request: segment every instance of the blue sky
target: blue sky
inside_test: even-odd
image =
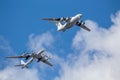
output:
[[[118,0],[98,0],[100,1],[92,0],[93,1],[87,0],[72,1],[68,0],[61,0],[59,1],[55,0],[49,1],[51,0],[1,0],[0,3],[0,34],[1,40],[0,45],[5,45],[5,44],[10,46],[10,50],[12,49],[11,53],[21,54],[25,51],[29,51],[29,47],[28,46],[29,42],[29,38],[31,34],[37,35],[41,35],[45,33],[50,32],[50,33],[53,37],[55,39],[53,43],[51,43],[52,45],[52,47],[46,47],[46,49],[52,53],[65,59],[68,57],[68,53],[72,53],[74,52],[72,46],[73,39],[78,31],[81,30],[79,27],[74,27],[70,29],[65,32],[57,32],[57,28],[54,23],[49,23],[45,21],[40,20],[41,18],[50,17],[70,17],[75,15],[79,13],[81,13],[83,14],[82,19],[83,21],[87,20],[91,20],[97,22],[100,28],[101,27],[107,29],[113,24],[111,21],[110,16],[114,14],[119,10],[120,10],[120,4],[119,6],[120,1]],[[51,74],[49,77],[42,80],[48,79],[52,80],[53,75],[54,76],[56,76],[59,74],[58,70],[55,71],[47,70],[52,73]],[[7,49],[1,49],[0,47],[0,56],[11,55],[6,51],[5,50]],[[4,68],[6,66],[1,66],[1,68]],[[49,75],[50,74],[44,73],[45,75]],[[89,34],[88,32],[85,33]],[[1,63],[3,64],[2,60]]]
[[[42,1],[38,0],[34,1],[32,0],[28,1],[20,0],[22,1],[11,0],[13,1],[5,0],[3,1],[1,1],[0,9],[1,13],[0,12],[1,17],[0,22],[0,34],[5,36],[10,42],[13,47],[14,47],[16,51],[20,51],[24,49],[25,49],[25,45],[28,40],[28,35],[32,34],[30,33],[40,34],[46,31],[48,31],[52,30],[54,33],[55,34],[61,34],[63,33],[58,33],[54,24],[48,24],[47,22],[39,20],[41,19],[39,18],[48,17],[54,17],[73,16],[77,14],[78,13],[82,13],[83,15],[83,20],[90,19],[99,23],[100,26],[104,26],[107,27],[111,24],[112,24],[110,20],[110,15],[115,13],[120,7],[119,4],[119,0],[111,1],[112,0],[100,1],[94,1],[96,0],[90,1],[58,1],[54,0],[51,2],[47,0]],[[71,38],[74,34],[78,28],[65,32],[65,36],[68,36],[69,35],[68,39],[72,39]]]

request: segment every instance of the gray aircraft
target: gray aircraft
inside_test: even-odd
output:
[[[33,52],[32,54],[28,54],[28,53],[26,53],[21,56],[9,56],[5,58],[25,58],[25,60],[29,59],[27,62],[24,62],[22,59],[21,62],[19,65],[15,65],[15,66],[22,66],[22,68],[25,68],[25,67],[28,68],[28,66],[34,59],[37,59],[37,62],[40,62],[40,61],[50,66],[54,66],[47,60],[50,59],[50,57],[44,54],[43,53],[45,50],[40,50],[38,53]],[[29,59],[30,58],[30,59]]]

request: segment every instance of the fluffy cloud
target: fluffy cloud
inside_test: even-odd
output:
[[[67,62],[66,64],[62,65],[62,70],[60,70],[60,76],[55,78],[55,80],[119,80],[120,78],[120,43],[119,44],[120,38],[120,11],[119,11],[115,14],[117,15],[112,15],[111,18],[113,25],[111,25],[109,29],[104,29],[106,28],[99,27],[99,25],[93,21],[89,20],[86,21],[86,25],[90,27],[91,28],[91,32],[87,32],[83,30],[82,31],[78,31],[73,40],[73,44],[72,45],[76,53],[78,53],[77,57],[76,55],[75,57],[73,53],[73,55]],[[75,58],[75,59],[72,58],[76,57]],[[72,61],[72,65],[71,63]]]
[[[11,54],[11,55],[14,54],[14,51],[12,47],[11,47],[9,42],[4,36],[0,35],[0,65],[1,63],[0,68],[1,69],[7,65],[11,65],[12,64],[7,62],[9,61],[3,57],[7,56]],[[11,61],[13,60],[8,60]]]
[[[40,35],[36,35],[32,34],[29,36],[29,40],[28,47],[33,50],[38,51],[43,48],[44,48],[48,47],[46,48],[51,47],[52,42],[53,44],[54,39],[51,33],[49,32],[45,32],[47,33],[44,33]]]
[[[14,52],[11,46],[10,47],[10,43],[7,41],[9,40],[5,40],[7,39],[3,37],[5,36],[0,35],[0,51],[6,52],[6,53],[10,54],[14,53]],[[1,53],[0,53],[1,55],[5,55]]]
[[[24,69],[20,69],[9,67],[5,68],[4,70],[0,71],[0,80],[39,80],[38,73],[35,69],[26,69],[22,70]]]

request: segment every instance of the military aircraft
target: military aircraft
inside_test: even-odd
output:
[[[54,66],[47,60],[50,59],[50,57],[44,54],[43,53],[45,50],[40,50],[38,53],[32,52],[31,54],[26,53],[21,56],[9,56],[5,58],[25,58],[26,61],[28,58],[29,60],[26,63],[22,60],[20,65],[15,65],[15,66],[22,66],[23,69],[25,67],[27,68],[29,63],[30,64],[34,59],[37,59],[37,62],[40,62],[40,61],[50,66]],[[30,58],[30,59],[29,59]]]
[[[82,14],[78,14],[72,17],[68,17],[64,18],[66,17],[56,18],[42,18],[42,20],[47,20],[51,22],[55,22],[57,27],[57,31],[63,31],[63,32],[72,27],[75,25],[76,25],[88,31],[92,31],[87,27],[85,26],[85,22],[84,22],[81,20],[80,20],[82,16]]]

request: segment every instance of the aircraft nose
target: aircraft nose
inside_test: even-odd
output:
[[[77,14],[76,16],[77,18],[81,18],[82,16],[82,14]]]
[[[83,16],[81,15],[83,14],[78,14],[79,17]]]

